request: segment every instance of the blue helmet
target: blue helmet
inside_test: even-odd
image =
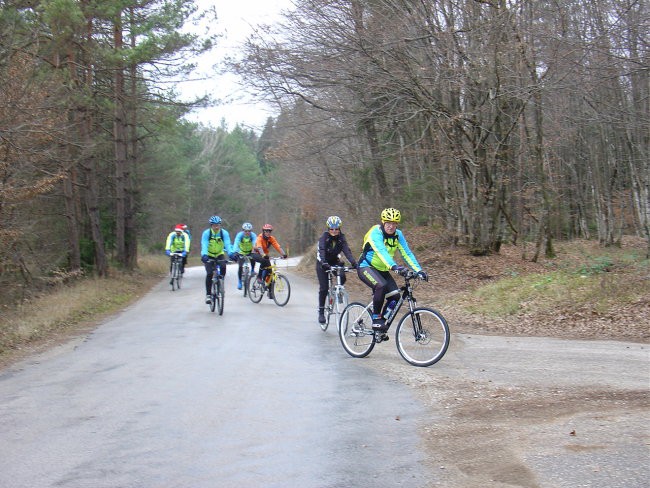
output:
[[[211,217],[210,216],[209,223],[212,224],[221,224],[222,222],[222,221],[221,217],[215,215]]]
[[[253,227],[251,223],[246,222],[242,224],[242,229],[245,231],[251,231]]]
[[[333,229],[338,229],[341,227],[342,223],[340,217],[336,216],[331,216],[327,219],[326,223],[327,227]]]

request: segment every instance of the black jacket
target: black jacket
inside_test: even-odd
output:
[[[325,262],[331,265],[336,265],[339,261],[338,255],[342,252],[350,263],[352,265],[356,264],[356,260],[352,254],[344,234],[340,232],[335,236],[330,235],[329,231],[325,231],[319,239],[318,244],[317,257],[317,261],[321,263]]]

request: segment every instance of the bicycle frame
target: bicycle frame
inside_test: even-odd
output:
[[[390,326],[394,320],[405,301],[408,302],[410,312],[412,313],[417,306],[417,301],[413,294],[413,286],[411,282],[412,277],[405,277],[405,284],[401,286],[396,290],[391,293],[387,294],[385,298],[387,299],[399,294],[400,295],[395,306],[388,316],[389,317],[385,317],[386,322],[386,326]],[[370,302],[370,307],[372,307],[372,302]]]
[[[326,318],[326,322],[319,325],[323,331],[327,330],[332,315],[335,315],[337,324],[341,313],[348,303],[348,295],[342,282],[342,278],[345,272],[349,271],[349,268],[344,266],[333,266],[327,271],[328,279],[328,290],[324,310]]]
[[[170,254],[170,284],[173,292],[176,288],[180,289],[180,285],[182,277],[182,266],[183,258],[181,252],[174,252]]]
[[[343,266],[332,266],[327,272],[329,281],[328,292],[335,292],[345,288],[341,281],[342,273],[348,272],[350,268]]]
[[[269,287],[276,281],[277,272],[277,268],[278,268],[277,262],[279,258],[272,258],[270,259],[271,263],[268,267],[264,268],[264,269],[268,270],[270,277],[268,284],[265,283],[266,286]]]

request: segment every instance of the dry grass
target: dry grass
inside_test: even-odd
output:
[[[80,329],[91,326],[105,316],[116,312],[142,295],[165,274],[168,261],[165,256],[146,256],[139,260],[140,269],[133,273],[122,273],[112,269],[109,277],[104,279],[90,278],[83,278],[72,283],[57,286],[49,293],[40,295],[11,309],[6,309],[0,316],[0,366],[57,341],[63,340]]]

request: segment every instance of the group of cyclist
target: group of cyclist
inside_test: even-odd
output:
[[[380,223],[372,226],[364,236],[361,255],[358,260],[354,258],[342,229],[342,219],[337,216],[329,216],[326,221],[326,229],[318,240],[316,270],[319,283],[318,300],[318,322],[325,323],[324,309],[329,283],[327,272],[332,266],[342,266],[341,253],[348,260],[351,268],[356,269],[359,279],[372,290],[373,308],[372,321],[374,330],[386,332],[384,313],[389,303],[384,304],[386,295],[398,288],[391,271],[403,276],[409,273],[409,268],[425,281],[429,279],[411,250],[401,230],[397,229],[401,219],[401,212],[395,208],[385,208],[380,214]],[[271,246],[286,260],[287,254],[273,235],[273,226],[267,223],[263,225],[261,234],[255,234],[251,223],[245,221],[232,242],[228,231],[222,228],[222,218],[214,214],[209,220],[209,226],[201,235],[201,259],[205,268],[206,303],[211,303],[211,290],[212,276],[216,266],[220,267],[221,274],[225,277],[228,258],[238,262],[238,289],[242,288],[242,256],[249,256],[254,273],[255,264],[259,263],[257,281],[263,281],[270,265],[269,253]],[[180,252],[183,257],[182,273],[190,250],[191,236],[186,224],[178,224],[167,237],[165,249],[167,255]],[[407,266],[397,265],[394,256],[398,249]],[[345,274],[340,278],[345,284]]]
[[[287,254],[273,235],[273,225],[266,223],[262,228],[262,232],[258,235],[254,234],[252,224],[248,222],[243,223],[241,230],[237,233],[233,242],[228,231],[222,227],[222,220],[220,216],[214,215],[209,218],[209,227],[202,232],[201,239],[201,260],[204,265],[206,273],[205,283],[206,295],[206,303],[210,304],[212,299],[211,294],[212,276],[217,265],[222,276],[226,275],[228,258],[239,263],[238,272],[238,289],[242,289],[242,262],[239,256],[250,256],[253,272],[256,262],[260,265],[258,271],[257,280],[261,281],[265,279],[267,271],[271,264],[268,251],[273,247],[286,260]],[[183,273],[189,251],[191,238],[186,225],[178,224],[167,238],[165,249],[166,254],[170,255],[177,252],[181,252],[183,257]]]

